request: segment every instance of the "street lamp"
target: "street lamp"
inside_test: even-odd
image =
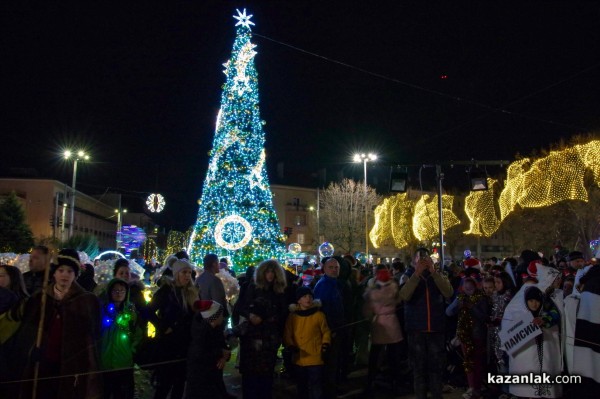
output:
[[[123,210],[115,209],[114,211],[117,215],[117,223],[116,244],[116,250],[118,251],[121,246],[122,240],[122,215],[123,213],[127,213],[127,209],[121,209]]]
[[[89,157],[84,151],[80,150],[75,153],[69,150],[64,150],[64,158],[68,160],[73,159],[73,167],[72,186],[72,190],[71,201],[69,233],[69,238],[73,237],[74,214],[75,202],[76,184],[77,166],[79,160],[89,160]]]
[[[366,251],[365,251],[367,262],[368,264],[369,256],[368,231],[368,223],[367,184],[367,162],[371,161],[375,161],[377,159],[377,155],[372,153],[365,154],[364,152],[360,154],[354,154],[354,162],[363,162],[364,172],[364,197],[365,219],[365,239]]]

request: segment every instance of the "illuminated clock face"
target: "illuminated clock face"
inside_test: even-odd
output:
[[[215,227],[214,234],[215,240],[218,245],[229,250],[237,250],[247,245],[252,237],[252,227],[248,221],[239,215],[230,215],[220,220]]]

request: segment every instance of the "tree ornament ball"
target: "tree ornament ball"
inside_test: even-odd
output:
[[[298,243],[292,243],[288,246],[288,250],[290,254],[295,254],[293,255],[300,253],[302,249],[301,245]]]
[[[467,250],[465,250],[463,254],[464,254],[465,258],[470,258],[471,256],[471,252],[468,248]]]
[[[233,188],[235,184],[233,181],[229,181],[228,183],[227,181],[227,187],[229,188]]]
[[[330,257],[334,255],[334,247],[331,243],[327,242],[325,242],[319,246],[318,250],[321,257]]]
[[[362,252],[358,252],[353,256],[363,265],[367,263],[367,257],[366,253]]]

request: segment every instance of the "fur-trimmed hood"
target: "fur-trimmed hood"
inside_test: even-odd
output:
[[[308,315],[306,314],[302,314],[306,312],[311,312],[311,314],[320,309],[322,305],[321,301],[318,299],[314,299],[311,307],[310,308],[305,310],[301,310],[297,304],[295,303],[288,305],[288,309],[290,313],[294,313],[301,315]]]
[[[257,288],[267,290],[270,288],[266,280],[265,275],[268,270],[274,270],[275,278],[273,284],[273,290],[277,293],[282,294],[286,287],[286,280],[284,271],[280,264],[275,259],[272,259],[261,262],[257,267],[254,276],[254,282]]]

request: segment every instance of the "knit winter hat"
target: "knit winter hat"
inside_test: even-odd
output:
[[[532,299],[538,300],[539,302],[543,302],[543,294],[539,288],[535,287],[530,287],[525,293],[525,301]]]
[[[192,267],[192,266],[188,261],[184,259],[180,259],[180,260],[175,261],[171,267],[173,273],[173,277],[176,278],[176,275],[184,269],[189,268],[191,271]]]
[[[249,307],[249,309],[248,313],[254,314],[259,317],[263,319],[267,319],[269,314],[269,304],[264,298],[258,297],[253,301]]]
[[[481,267],[481,262],[476,258],[467,258],[463,263],[463,265],[465,269],[470,268],[476,268],[480,269]]]
[[[200,312],[203,318],[210,322],[216,320],[223,312],[223,307],[217,302],[210,300],[196,300],[194,303],[194,309]]]
[[[57,261],[54,267],[54,271],[61,266],[67,266],[73,269],[76,277],[78,275],[81,269],[81,265],[78,253],[73,249],[67,249],[69,248],[60,250],[57,256]]]
[[[385,283],[391,280],[392,277],[390,271],[387,269],[381,269],[376,272],[376,281],[378,282]]]
[[[313,291],[308,287],[304,286],[300,286],[296,291],[296,301],[297,301],[306,295],[310,295],[314,297]]]
[[[568,256],[568,260],[571,261],[578,259],[582,259],[585,260],[585,259],[582,252],[578,251],[571,251]]]

